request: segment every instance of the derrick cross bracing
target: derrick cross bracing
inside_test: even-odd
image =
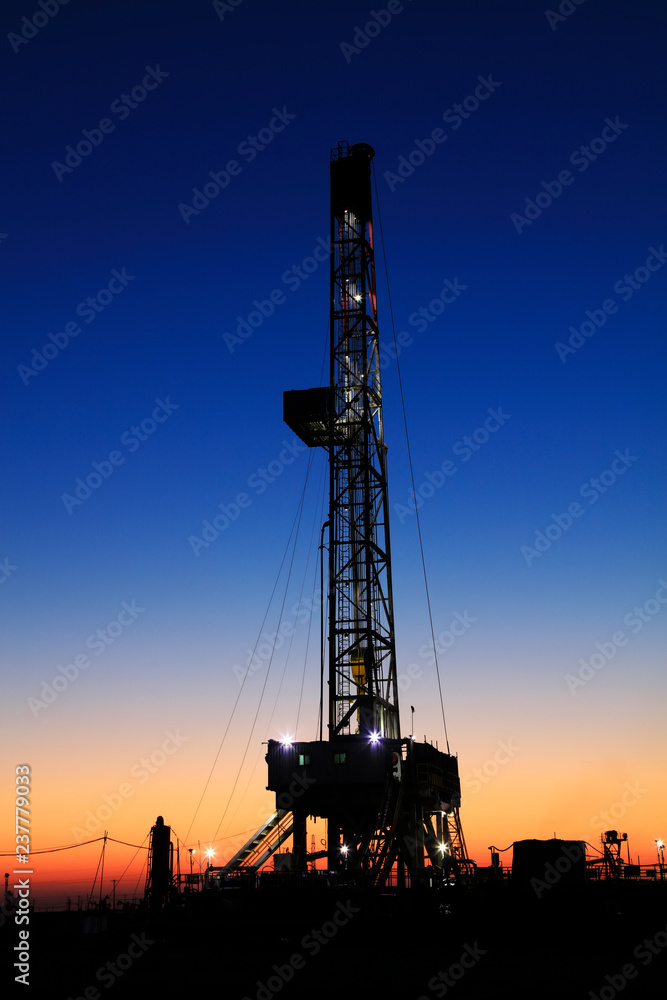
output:
[[[399,727],[393,606],[390,565],[386,452],[383,436],[379,347],[371,206],[370,163],[374,153],[370,146],[341,144],[333,152],[331,166],[331,300],[330,384],[334,391],[335,417],[330,426],[329,669],[329,720],[330,738],[355,731],[399,739]]]
[[[460,792],[457,758],[400,736],[389,536],[386,449],[384,444],[372,219],[370,169],[374,151],[369,145],[340,142],[331,157],[330,372],[329,386],[284,393],[284,420],[309,447],[323,447],[328,451],[330,475],[328,534],[329,570],[328,660],[329,666],[328,739],[305,743],[268,741],[268,788],[276,793],[276,809],[290,811],[293,849],[292,869],[306,871],[306,820],[309,815],[328,819],[327,867],[376,886],[384,885],[394,870],[400,885],[409,873],[420,884],[428,860],[435,876],[462,867],[467,857],[458,815]]]

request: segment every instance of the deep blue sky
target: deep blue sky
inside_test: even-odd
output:
[[[585,690],[571,695],[563,678],[623,626],[624,615],[653,598],[665,573],[665,312],[667,267],[656,257],[630,296],[623,281],[667,242],[663,4],[586,1],[551,28],[542,2],[414,1],[356,53],[342,52],[381,4],[245,0],[221,19],[211,3],[71,1],[15,53],[8,36],[39,9],[29,2],[3,4],[2,88],[5,101],[1,264],[4,273],[3,408],[4,517],[0,555],[13,568],[0,590],[6,684],[23,748],[93,724],[111,759],[142,729],[151,747],[169,724],[195,730],[204,702],[208,713],[192,761],[203,781],[238,689],[233,670],[256,640],[303,486],[307,459],[302,453],[262,493],[248,479],[279,457],[291,434],[282,423],[282,390],[318,384],[327,330],[329,268],[322,263],[296,290],[282,279],[328,236],[329,150],[341,139],[373,145],[396,329],[413,337],[400,356],[417,486],[451,458],[458,469],[421,507],[436,636],[466,610],[477,622],[444,657],[443,680],[452,744],[472,765],[492,753],[497,738],[513,734],[537,755],[589,744],[592,717],[600,734],[637,727],[652,697],[663,697],[665,612],[661,607]],[[418,652],[429,639],[413,514],[400,516],[410,489],[395,363],[384,371],[399,668],[427,662]],[[147,610],[61,702],[34,719],[25,701],[133,598]],[[316,455],[287,608],[298,600],[311,533],[322,523],[316,500],[323,456]],[[414,698],[421,730],[442,740],[433,673],[426,673],[404,696],[403,729]],[[251,753],[276,727],[293,728],[304,653],[288,668],[274,720],[256,731]],[[241,492],[251,501],[215,542],[195,555],[188,539]],[[220,194],[186,223],[179,208],[233,158],[242,167]],[[521,550],[575,501],[583,513],[530,567]],[[69,514],[62,498],[115,450],[125,461]],[[510,218],[568,168],[571,182],[521,233]],[[20,368],[56,334],[77,321],[81,332],[28,383]],[[617,309],[564,363],[555,348],[610,298]],[[276,289],[279,305],[232,353],[223,337]],[[52,167],[106,117],[115,126],[70,173]],[[76,312],[79,304],[107,287],[114,271],[134,276],[89,324]],[[579,491],[627,449],[634,460],[593,505]],[[386,179],[436,128],[447,137],[401,184]],[[134,451],[124,435],[168,398],[178,408]],[[499,407],[510,417],[468,460],[458,444]],[[238,147],[285,110],[294,117],[252,161]],[[446,278],[464,291],[423,329],[409,318],[439,296]],[[114,113],[112,104],[143,82],[148,67],[169,74],[135,107]],[[313,737],[318,662],[310,655],[300,736]],[[494,80],[493,92],[455,128],[454,106],[474,94],[481,78]],[[603,134],[607,118],[620,126],[586,170],[573,153]],[[381,341],[393,340],[384,278],[379,289]],[[254,676],[242,709],[251,720],[261,685]],[[611,738],[588,755],[619,752]],[[589,714],[573,714],[585,697]],[[182,806],[186,826],[194,803]]]

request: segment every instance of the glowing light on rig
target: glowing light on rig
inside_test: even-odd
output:
[[[376,731],[370,732],[370,744],[377,745],[380,741],[380,734]]]
[[[281,736],[281,745],[288,748],[292,746],[293,741],[293,737],[289,735]]]
[[[439,848],[442,854],[448,853],[449,848],[447,844],[443,843],[439,844]]]
[[[346,845],[342,845],[341,848],[341,852],[343,855],[347,855],[348,851],[348,847]]]

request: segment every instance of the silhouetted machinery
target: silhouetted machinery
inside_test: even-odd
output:
[[[605,874],[607,878],[624,877],[625,872],[624,867],[624,862],[621,856],[621,848],[623,843],[627,842],[627,833],[618,834],[616,830],[605,831],[602,838],[603,854],[603,863]]]
[[[460,788],[457,757],[400,735],[389,532],[386,456],[384,441],[371,199],[371,162],[374,152],[369,145],[340,142],[331,157],[330,368],[329,386],[284,393],[284,422],[309,446],[327,449],[329,462],[328,577],[328,737],[323,739],[323,662],[322,671],[319,739],[311,742],[268,741],[268,788],[276,793],[276,812],[222,871],[260,865],[292,835],[292,871],[307,871],[307,816],[322,817],[328,821],[327,856],[329,870],[351,873],[367,884],[384,886],[391,874],[403,885],[409,873],[414,884],[469,865],[459,818]]]
[[[155,824],[150,830],[149,851],[147,866],[147,877],[144,898],[150,910],[155,911],[160,910],[167,901],[173,881],[173,845],[171,841],[171,828],[165,825],[162,816],[158,816]]]
[[[533,889],[539,899],[547,891],[555,886],[564,889],[584,886],[586,882],[586,844],[582,841],[568,841],[555,838],[549,840],[529,840],[517,841],[513,843],[512,882],[514,886]]]

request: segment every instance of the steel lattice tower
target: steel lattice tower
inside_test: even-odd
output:
[[[328,819],[327,855],[329,871],[351,871],[366,884],[383,886],[394,872],[399,883],[421,884],[424,878],[441,878],[453,865],[460,867],[466,855],[458,815],[460,788],[457,759],[428,744],[400,736],[389,533],[386,452],[383,434],[379,341],[374,260],[370,169],[374,151],[369,145],[341,142],[331,153],[330,374],[328,387],[284,392],[284,420],[309,447],[325,447],[329,456],[330,484],[328,531],[329,567],[328,661],[329,665],[328,740],[267,742],[268,787],[276,793],[276,813],[229,865],[242,866],[261,849],[260,861],[276,849],[276,831],[282,821],[293,842],[293,866],[300,872],[307,867],[307,818],[312,815]]]
[[[330,484],[329,611],[329,738],[356,732],[399,738],[399,728],[392,588],[391,583],[386,458],[382,420],[382,403],[369,168],[374,152],[366,143],[350,146],[343,141],[331,153],[331,250],[330,385],[333,390],[334,415],[330,423],[329,448]]]

